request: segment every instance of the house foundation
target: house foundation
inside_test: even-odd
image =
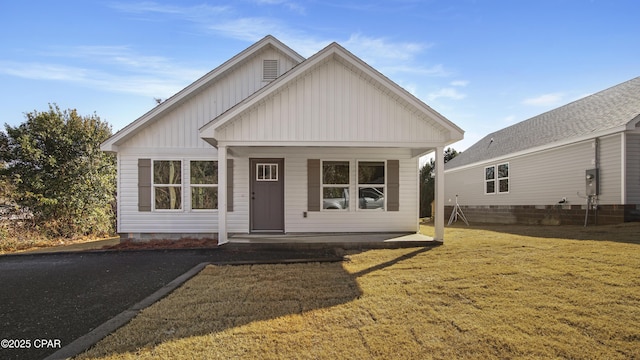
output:
[[[476,206],[460,206],[470,224],[472,223],[522,224],[527,225],[585,225],[585,216],[588,225],[609,225],[627,222],[640,221],[640,205],[598,205],[596,210],[590,209],[588,213],[586,204],[582,205],[561,205],[526,205],[514,206],[498,205]],[[448,217],[453,210],[453,206],[445,206],[445,213]]]

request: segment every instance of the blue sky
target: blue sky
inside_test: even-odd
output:
[[[335,40],[465,130],[465,140],[452,146],[463,151],[486,134],[640,75],[640,32],[637,27],[640,2],[633,0],[426,0],[371,1],[341,0],[298,1],[294,0],[179,1],[93,0],[3,1],[0,6],[0,122],[17,125],[25,120],[24,112],[48,110],[48,103],[56,103],[63,109],[74,108],[84,115],[96,113],[117,131],[155,106],[154,98],[167,98],[266,35],[271,34],[307,58]]]

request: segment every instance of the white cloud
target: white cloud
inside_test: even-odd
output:
[[[98,89],[157,97],[168,97],[207,72],[210,69],[198,69],[177,65],[169,58],[138,53],[127,46],[79,46],[77,47],[60,47],[41,51],[38,55],[48,58],[46,62],[8,62],[0,63],[0,73],[25,78],[67,82]],[[394,43],[382,38],[366,37],[358,34],[350,37],[347,42],[361,51],[365,51],[367,56],[382,64],[394,64],[377,68],[386,74],[398,72],[432,76],[442,76],[446,73],[441,65],[436,65],[430,68],[422,66],[413,66],[412,61],[416,54],[424,48],[418,44],[410,43]],[[330,40],[318,40],[301,33],[290,31],[276,21],[262,18],[242,18],[211,25],[211,29],[226,36],[253,42],[263,37],[265,33],[272,33],[304,56],[310,56],[328,44]],[[407,87],[412,94],[418,93],[418,85],[412,84]],[[460,94],[443,92],[440,96],[460,98]],[[140,5],[138,9],[147,9]],[[177,10],[170,10],[177,13],[182,13]],[[64,62],[68,65],[58,65]]]
[[[179,16],[189,20],[194,20],[204,18],[213,15],[218,15],[226,12],[230,10],[230,8],[226,6],[220,6],[200,5],[183,7],[179,6],[161,4],[151,1],[146,1],[142,2],[123,2],[110,4],[111,8],[124,12],[136,14],[145,14],[152,13]]]
[[[383,38],[376,38],[364,36],[360,34],[352,34],[348,40],[344,41],[344,46],[367,62],[372,63],[383,60],[388,61],[408,61],[413,60],[415,56],[431,46],[432,45],[410,42],[391,42],[387,39]]]
[[[265,5],[280,5],[285,7],[292,11],[302,14],[306,14],[306,9],[301,5],[298,3],[294,1],[286,0],[256,0],[254,1],[258,4]]]
[[[434,92],[429,93],[427,96],[428,101],[433,101],[439,98],[447,98],[455,100],[459,100],[465,98],[467,94],[460,93],[457,89],[453,88],[443,88],[439,90]]]
[[[545,94],[535,97],[526,99],[521,102],[526,105],[537,106],[550,106],[559,104],[562,102],[564,95],[563,93],[549,93]]]
[[[452,86],[461,87],[466,87],[469,83],[469,81],[463,80],[455,80],[457,81],[453,81],[449,84]]]
[[[7,61],[2,61],[0,64],[0,73],[4,74],[28,79],[43,80],[72,81],[84,78],[89,71],[86,69],[54,64],[30,63]]]
[[[22,78],[52,81],[61,81],[101,90],[157,97],[167,97],[175,93],[204,74],[207,70],[184,67],[173,64],[171,60],[160,56],[149,56],[138,54],[125,47],[85,47],[58,49],[48,58],[57,57],[74,60],[75,65],[61,65],[50,62],[0,62],[0,73]]]
[[[139,14],[162,14],[176,17],[181,20],[190,21],[198,27],[205,33],[219,35],[248,42],[256,42],[268,34],[272,34],[303,56],[308,57],[316,53],[333,41],[337,41],[366,62],[386,74],[403,73],[414,75],[431,76],[445,76],[449,75],[441,64],[432,65],[416,64],[416,58],[426,50],[430,48],[432,44],[417,42],[395,41],[382,37],[372,37],[357,33],[352,34],[346,39],[323,39],[293,28],[274,17],[252,16],[247,17],[237,16],[235,8],[224,6],[210,6],[206,5],[194,6],[165,5],[154,2],[140,2],[136,3],[118,3],[111,6],[120,11]],[[296,1],[288,0],[253,0],[256,4],[286,6],[293,10],[298,9],[299,5]],[[211,21],[212,14],[216,14],[216,21]]]
[[[383,73],[386,74],[407,73],[408,74],[428,76],[435,77],[444,77],[450,75],[449,71],[446,70],[443,65],[439,64],[434,65],[430,67],[427,67],[419,65],[415,65],[411,64],[397,64],[378,66],[377,69]]]
[[[515,115],[509,115],[502,119],[502,123],[504,124],[511,125],[515,123],[516,123],[517,119]]]
[[[418,87],[416,84],[412,83],[407,83],[409,84],[400,84],[400,86],[413,95],[417,97],[418,95],[417,93]]]

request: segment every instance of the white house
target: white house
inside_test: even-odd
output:
[[[640,77],[638,77],[488,135],[445,165],[446,199],[451,201],[446,209],[449,214],[457,194],[463,212],[469,221],[476,222],[572,224],[601,224],[640,220]]]
[[[344,232],[418,232],[418,157],[435,150],[438,161],[443,162],[443,147],[463,138],[462,130],[418,99],[336,43],[331,44],[307,60],[272,36],[267,36],[218,67],[130,124],[103,143],[102,150],[117,154],[118,180],[118,231],[122,238],[217,238],[220,244],[226,242],[229,235],[269,232],[293,233]],[[440,206],[444,205],[443,172],[437,175]],[[443,216],[437,222],[435,240],[443,240]]]

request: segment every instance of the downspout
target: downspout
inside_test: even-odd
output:
[[[627,174],[626,172],[627,160],[627,156],[626,133],[622,131],[621,136],[621,203],[624,207],[627,203],[627,193],[626,178]]]
[[[597,225],[598,223],[598,197],[600,192],[602,175],[599,168],[600,166],[600,144],[599,139],[597,136],[594,140],[594,157],[595,167],[598,172],[598,190],[594,197],[594,201],[592,201],[591,206],[593,207],[594,215],[594,224]]]

